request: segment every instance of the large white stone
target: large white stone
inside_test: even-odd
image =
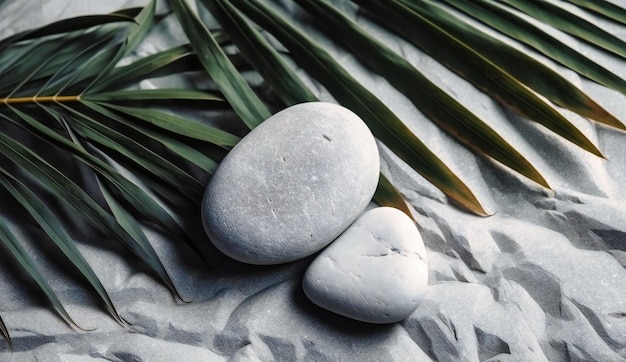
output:
[[[365,213],[314,260],[305,273],[303,287],[306,295],[316,304],[326,309],[353,319],[374,323],[391,323],[405,319],[416,309],[424,295],[428,280],[428,268],[425,248],[420,234],[412,220],[401,211],[388,207],[379,207]]]
[[[202,210],[205,230],[216,247],[233,259],[252,264],[278,264],[292,261],[311,255],[331,242],[360,215],[371,199],[376,188],[379,174],[379,157],[374,137],[360,118],[346,108],[328,103],[315,102],[296,105],[275,114],[243,138],[224,159],[210,181],[203,202]]]

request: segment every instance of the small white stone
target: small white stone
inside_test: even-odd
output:
[[[350,318],[371,323],[391,323],[403,320],[416,310],[424,295],[428,280],[428,268],[425,248],[420,234],[412,220],[404,213],[396,209],[388,207],[379,207],[366,212],[312,262],[304,276],[303,287],[308,298],[321,307]]]
[[[204,227],[215,246],[227,255],[239,261],[254,264],[278,264],[292,261],[311,255],[326,246],[344,231],[364,210],[375,192],[379,174],[379,157],[375,139],[363,121],[351,111],[341,106],[329,103],[313,102],[292,106],[272,116],[248,134],[229,152],[212,177],[204,197],[202,208]]]

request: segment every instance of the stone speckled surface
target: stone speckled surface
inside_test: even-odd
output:
[[[401,211],[388,207],[380,207],[369,210],[362,215],[338,238],[318,255],[306,271],[303,282],[304,293],[316,304],[341,315],[361,321],[373,323],[391,323],[403,320],[413,313],[421,301],[425,293],[428,280],[428,269],[426,253],[422,239],[413,221]]]
[[[351,111],[334,103],[310,102],[289,107],[275,114],[249,133],[229,152],[212,177],[203,199],[202,212],[204,227],[215,246],[227,255],[242,262],[262,265],[277,264],[294,261],[315,253],[330,243],[362,213],[374,194],[379,179],[379,156],[375,139],[363,121]]]

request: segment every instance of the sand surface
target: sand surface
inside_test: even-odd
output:
[[[104,312],[74,276],[42,259],[42,264],[71,315],[89,332],[71,328],[50,310],[34,288],[24,287],[24,275],[12,272],[8,257],[0,256],[0,311],[13,336],[14,353],[8,352],[5,342],[0,340],[0,361],[139,361],[304,360],[497,361],[588,360],[617,361],[626,360],[626,192],[626,133],[602,127],[566,113],[601,149],[609,160],[592,156],[547,132],[544,128],[510,113],[428,57],[391,36],[380,34],[392,48],[406,55],[421,70],[491,124],[539,168],[556,192],[550,192],[508,171],[496,163],[478,158],[451,140],[415,110],[408,100],[379,78],[359,66],[349,55],[329,44],[335,55],[387,104],[468,183],[493,216],[483,219],[463,212],[449,204],[441,193],[381,146],[382,167],[410,203],[426,244],[430,263],[428,292],[418,310],[402,323],[378,326],[352,321],[320,309],[307,300],[301,289],[301,277],[311,258],[275,267],[248,266],[221,256],[207,244],[214,270],[210,270],[193,252],[152,232],[150,236],[187,303],[178,302],[166,288],[119,250],[96,235],[80,241],[80,247],[101,278],[122,316],[133,325],[125,330]],[[44,5],[14,0],[0,1],[0,35],[5,36],[16,30],[72,15],[108,11],[144,2],[140,1],[81,2],[66,0],[44,1]],[[550,63],[622,120],[626,120],[625,97],[584,80]],[[159,35],[150,37],[139,56],[165,48],[181,36],[172,23],[166,22],[158,26]],[[625,78],[626,70],[622,63],[564,36],[565,40]],[[190,210],[187,223],[199,240],[204,240],[198,213]],[[317,89],[322,100],[332,100],[323,90]],[[612,31],[625,39],[625,28]]]

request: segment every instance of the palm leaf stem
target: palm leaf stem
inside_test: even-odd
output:
[[[57,95],[52,96],[43,96],[21,97],[8,97],[0,99],[0,103],[6,105],[27,104],[50,103],[64,103],[77,102],[81,101],[81,95],[67,95],[63,96]]]

